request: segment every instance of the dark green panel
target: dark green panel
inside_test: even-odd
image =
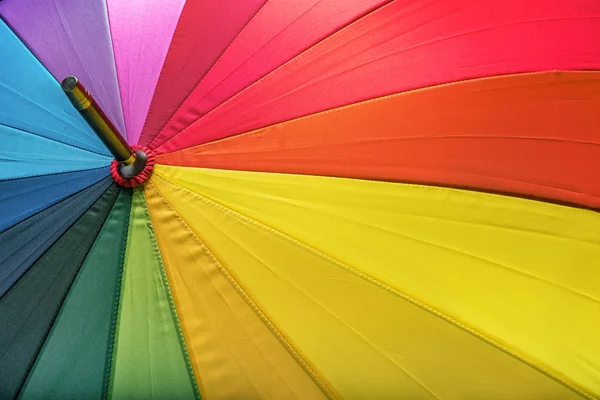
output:
[[[21,393],[21,398],[26,399],[48,398],[57,399],[73,398],[86,399],[101,399],[103,390],[106,366],[109,356],[112,340],[111,324],[118,305],[118,297],[131,203],[132,190],[122,190],[72,286],[40,354]]]
[[[71,285],[111,209],[117,197],[119,189],[114,183],[94,204],[91,208],[82,215],[72,227],[68,229],[12,287],[0,300],[0,383],[0,399],[10,399],[17,395],[49,331],[65,297]]]

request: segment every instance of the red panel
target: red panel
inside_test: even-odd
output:
[[[157,163],[199,167],[323,175],[410,182],[470,188],[547,199],[595,208],[600,208],[600,101],[600,72],[547,72],[478,79],[385,97],[317,114],[225,139],[157,157]]]
[[[192,123],[211,110],[297,55],[367,13],[391,0],[271,0],[264,6],[236,38],[184,102],[162,130],[163,135],[172,136]]]
[[[172,136],[172,132],[161,133],[152,144],[161,152],[172,151],[358,101],[436,84],[478,77],[519,72],[559,69],[600,69],[600,19],[600,2],[595,0],[509,0],[488,2],[471,0],[421,1],[394,1],[380,8],[316,45],[210,112],[162,146]],[[182,119],[189,120],[194,115],[183,115]]]
[[[161,72],[140,139],[140,144],[147,144],[158,132],[219,57],[235,37],[267,0],[187,0],[183,9]]]

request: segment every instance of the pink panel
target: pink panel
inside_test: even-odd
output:
[[[221,57],[180,107],[176,117],[171,118],[163,130],[163,135],[172,136],[223,102],[295,56],[360,17],[391,0],[362,0],[356,1],[328,0],[271,0],[263,7],[246,27],[234,40]]]
[[[139,138],[158,79],[159,74],[164,62],[182,8],[186,0],[106,0],[107,4],[122,104],[128,136],[130,143],[137,143]]]
[[[509,0],[490,2],[468,0],[424,1],[393,1],[371,13],[308,50],[221,105],[169,140],[170,135],[162,134],[151,144],[161,152],[172,151],[332,108],[393,93],[459,80],[510,73],[562,69],[567,70],[600,69],[600,48],[597,44],[600,36],[600,2],[593,0]],[[195,117],[189,110],[181,110],[186,120]]]
[[[154,138],[181,104],[214,64],[233,40],[261,8],[267,0],[187,0],[182,11],[152,99],[140,140],[140,144],[147,144]]]

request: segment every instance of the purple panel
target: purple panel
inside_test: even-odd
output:
[[[0,14],[59,82],[68,75],[75,75],[89,90],[120,130],[125,134],[125,127],[122,111],[105,1],[101,0],[10,0],[0,2]]]
[[[145,121],[152,98],[179,16],[186,0],[106,0],[107,4],[116,62],[120,85],[122,102],[128,136],[130,143],[137,143]]]

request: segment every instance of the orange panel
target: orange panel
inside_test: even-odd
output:
[[[596,208],[600,208],[600,181],[595,176],[600,168],[600,72],[549,72],[513,75],[459,82],[380,98],[312,115],[177,152],[158,156],[158,163],[213,168],[311,174],[423,183],[476,189],[546,199]]]

